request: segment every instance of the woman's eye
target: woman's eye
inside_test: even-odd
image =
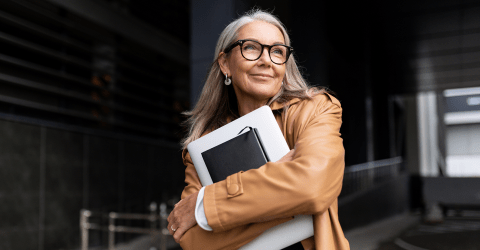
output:
[[[285,52],[281,49],[279,49],[273,48],[272,51],[272,53],[280,55],[283,55],[284,53]]]
[[[255,46],[251,45],[245,45],[244,50],[254,50],[257,48]]]

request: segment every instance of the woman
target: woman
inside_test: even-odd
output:
[[[284,27],[273,15],[260,11],[251,11],[228,25],[222,33],[217,44],[214,61],[197,105],[189,114],[189,133],[184,142],[183,160],[186,167],[186,186],[182,194],[182,199],[170,214],[168,228],[175,239],[185,249],[237,249],[252,240],[266,230],[291,219],[297,214],[312,214],[314,223],[314,236],[301,242],[300,249],[350,249],[339,223],[337,198],[341,190],[344,167],[344,151],[339,131],[342,111],[339,101],[321,89],[309,88],[301,75],[291,54],[290,40]],[[292,150],[278,162],[270,162],[259,168],[231,175],[226,180],[202,187],[186,147],[192,141],[264,105],[270,106],[289,146]],[[196,202],[200,204],[195,212]]]

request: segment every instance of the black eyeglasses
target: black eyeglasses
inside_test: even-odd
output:
[[[225,49],[223,53],[228,53],[236,46],[240,45],[241,51],[242,56],[246,59],[252,61],[258,60],[261,56],[263,52],[265,47],[268,48],[269,55],[272,62],[276,64],[281,65],[285,63],[288,59],[293,50],[293,48],[289,46],[281,44],[267,45],[262,44],[256,41],[246,39],[244,40],[239,40],[234,43]]]

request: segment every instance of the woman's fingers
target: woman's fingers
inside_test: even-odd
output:
[[[174,224],[169,224],[168,227],[169,233],[172,235],[174,235],[175,231],[176,233],[176,228],[172,225]]]
[[[196,224],[196,220],[194,215],[197,196],[198,196],[198,192],[193,194],[186,197],[182,201],[177,203],[167,219],[168,223],[168,229],[170,233],[174,238],[178,244],[180,240],[184,233]]]
[[[175,215],[174,217],[173,215],[175,211],[174,212],[175,208],[170,214],[167,219],[168,223],[167,228],[170,234],[173,235],[175,233],[174,228],[176,231],[176,229],[173,225]]]
[[[180,243],[180,240],[181,238],[187,230],[188,229],[184,229],[188,227],[184,226],[181,226],[177,229],[176,230],[173,235],[174,240],[178,243]],[[190,229],[190,228],[191,227],[187,228]]]

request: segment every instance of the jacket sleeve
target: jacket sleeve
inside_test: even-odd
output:
[[[199,250],[203,249],[208,250],[215,250],[220,249],[225,250],[232,249],[237,249],[241,246],[249,242],[257,237],[266,230],[284,222],[289,220],[287,219],[281,219],[260,223],[245,225],[219,233],[215,233],[210,231],[206,231],[196,225],[187,231],[180,240],[181,247],[185,250]],[[185,176],[186,187],[184,189],[181,197],[182,199],[189,195],[199,191],[202,186],[189,154],[185,149],[182,154],[184,163],[186,165]]]
[[[247,224],[268,221],[279,218],[285,218],[300,214],[317,214],[325,212],[337,198],[341,190],[344,168],[344,152],[343,143],[339,132],[341,124],[342,110],[339,101],[325,94],[320,94],[312,100],[302,102],[289,108],[288,113],[284,118],[284,134],[290,146],[295,146],[296,151],[293,161],[280,163],[270,162],[259,168],[233,174],[223,181],[205,187],[204,206],[208,222],[214,232],[223,232]]]

